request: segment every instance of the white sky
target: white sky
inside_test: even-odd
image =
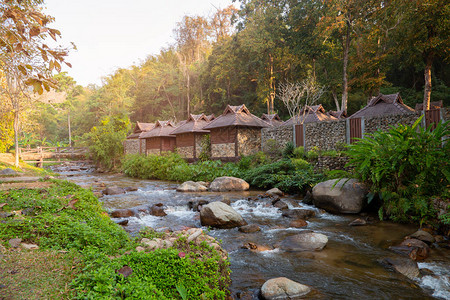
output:
[[[214,7],[224,8],[231,4],[233,0],[46,0],[46,13],[56,18],[50,27],[60,30],[62,34],[61,44],[69,46],[71,42],[75,43],[78,51],[72,51],[67,60],[73,68],[62,68],[80,84],[85,86],[91,83],[101,85],[101,77],[113,73],[116,69],[121,67],[126,68],[145,59],[148,55],[157,54],[163,48],[174,43],[173,30],[184,15],[193,15],[207,16],[215,11]]]

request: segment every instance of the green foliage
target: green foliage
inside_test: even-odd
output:
[[[350,158],[349,166],[354,168],[354,175],[369,185],[371,192],[378,192],[383,201],[383,215],[398,221],[422,223],[428,223],[437,219],[436,210],[433,204],[433,195],[438,197],[448,190],[450,179],[450,166],[448,160],[450,156],[450,144],[441,140],[450,134],[449,122],[439,124],[434,131],[418,127],[422,118],[419,118],[413,126],[400,125],[392,128],[386,132],[378,131],[349,146],[347,154]]]
[[[205,161],[210,159],[211,157],[211,147],[210,136],[211,135],[207,134],[205,135],[204,135],[201,141],[201,149],[200,153],[198,157],[200,161]]]
[[[289,141],[291,142],[287,142],[282,152],[282,156],[284,159],[288,159],[294,156],[294,153],[295,147],[293,143],[293,142]]]
[[[14,138],[13,121],[14,117],[12,112],[1,113],[1,110],[0,113],[0,153],[7,152],[14,143]]]
[[[296,170],[301,170],[306,169],[310,167],[310,163],[305,160],[301,158],[291,158],[291,161],[294,166],[295,166]]]
[[[107,117],[102,120],[99,126],[92,127],[91,131],[84,136],[86,143],[89,147],[89,150],[92,157],[97,163],[109,169],[116,167],[122,158],[124,149],[123,146],[123,142],[126,137],[130,127],[130,122],[127,116],[118,116]]]
[[[274,158],[278,158],[282,155],[281,154],[280,148],[278,142],[274,139],[268,139],[266,142],[266,152],[270,157]]]
[[[305,159],[306,158],[306,154],[305,150],[303,146],[299,146],[301,147],[296,147],[293,152],[293,156],[294,158],[298,158]]]

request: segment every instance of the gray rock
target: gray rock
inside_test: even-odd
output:
[[[308,219],[315,216],[315,211],[311,210],[303,209],[292,209],[290,210],[285,210],[282,212],[282,216],[285,217],[297,219]]]
[[[265,194],[272,196],[279,195],[277,196],[282,196],[283,194],[283,192],[277,188],[273,188],[267,191],[266,192]]]
[[[313,204],[317,207],[324,209],[331,213],[344,213],[355,214],[360,212],[366,204],[366,198],[367,190],[364,185],[353,179],[348,180],[345,178],[338,181],[338,183],[333,187],[337,180],[335,179],[319,183],[312,189],[313,200]]]
[[[349,222],[349,226],[362,226],[367,225],[367,221],[366,220],[361,218],[358,218],[354,220],[350,223]]]
[[[135,214],[132,210],[128,209],[117,209],[111,213],[111,217],[116,218],[124,218],[134,216]]]
[[[10,168],[5,168],[7,169],[0,170],[0,175],[13,176],[20,175],[17,172]]]
[[[264,300],[274,300],[297,299],[301,299],[312,290],[307,286],[291,280],[284,277],[280,277],[271,279],[265,282],[261,288],[261,294]]]
[[[251,225],[247,225],[239,227],[238,231],[245,233],[252,233],[260,231],[261,229],[258,225],[254,224],[249,224]]]
[[[124,194],[126,192],[125,189],[115,186],[111,187],[108,187],[104,190],[101,192],[105,195],[111,195]]]
[[[157,204],[153,205],[150,208],[150,214],[156,216],[166,216],[167,214],[167,212],[166,214],[163,208],[163,205],[160,203]]]
[[[247,224],[240,214],[235,211],[232,207],[224,203],[219,201],[220,202],[213,202],[203,206],[200,212],[200,219],[202,226],[209,226],[219,228],[230,228],[239,227]]]
[[[397,272],[407,277],[412,280],[420,276],[420,272],[417,263],[407,258],[384,258],[380,260],[377,261],[386,268],[393,271]]]
[[[280,249],[287,251],[319,251],[323,249],[326,245],[328,241],[328,237],[320,233],[310,232],[301,232],[301,233],[288,237],[282,241],[280,245]]]
[[[230,177],[227,176],[223,177],[219,177],[214,180],[210,185],[210,191],[216,192],[235,191],[244,191],[249,189],[249,184],[245,181],[242,179],[234,177]]]
[[[312,195],[310,191],[307,191],[303,199],[302,198],[302,203],[309,205],[313,204],[313,199]]]
[[[273,206],[279,208],[281,210],[285,210],[289,208],[287,204],[283,201],[282,200],[278,200],[274,202],[273,201]]]
[[[34,244],[21,243],[20,245],[23,249],[30,250],[35,250],[39,249],[39,246]]]
[[[208,190],[207,187],[197,182],[189,181],[187,181],[178,186],[176,190],[179,192],[205,192]]]
[[[416,239],[405,239],[401,244],[397,246],[393,246],[389,247],[389,249],[397,253],[398,253],[409,256],[412,260],[417,261],[426,259],[429,255],[430,253],[430,249],[428,245],[420,240]]]
[[[417,231],[411,235],[409,236],[412,238],[414,238],[430,244],[434,243],[435,242],[435,238],[429,233],[423,230],[419,230]]]
[[[22,241],[22,239],[20,238],[13,238],[15,239],[10,239],[8,242],[10,246],[10,247],[15,248],[19,247],[19,246]]]

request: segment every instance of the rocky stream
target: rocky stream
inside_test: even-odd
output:
[[[415,227],[377,220],[375,216],[359,215],[333,215],[310,205],[303,204],[301,199],[291,196],[282,197],[283,207],[276,205],[273,198],[265,197],[257,197],[265,191],[180,193],[175,190],[179,184],[152,180],[139,180],[116,174],[105,174],[95,173],[93,168],[86,166],[63,165],[54,167],[54,171],[60,173],[61,177],[97,192],[112,186],[127,188],[125,193],[114,195],[106,195],[100,198],[105,209],[110,212],[115,210],[148,207],[161,203],[165,216],[157,216],[135,209],[134,216],[113,218],[115,222],[122,222],[124,229],[133,235],[143,226],[148,226],[161,231],[181,230],[191,227],[201,227],[199,212],[196,209],[199,204],[218,201],[228,203],[251,225],[248,230],[202,228],[211,236],[222,242],[221,246],[227,251],[230,263],[232,283],[231,288],[232,296],[237,299],[258,299],[261,286],[270,278],[285,277],[308,286],[312,289],[307,298],[316,299],[450,299],[450,245],[448,240],[431,243],[429,257],[417,263],[419,270],[414,269],[415,265],[403,265],[407,270],[401,274],[393,270],[396,261],[412,261],[393,251],[388,247],[399,245],[405,237],[417,231]],[[292,239],[299,234],[307,234],[312,232],[325,235],[329,240],[321,251],[299,251],[289,246]],[[303,209],[313,211],[315,215],[305,220],[293,222],[289,215]],[[372,221],[363,226],[348,226],[357,218]]]

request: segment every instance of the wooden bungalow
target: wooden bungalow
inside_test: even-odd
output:
[[[388,115],[411,114],[415,110],[404,104],[402,99],[399,93],[386,95],[380,94],[370,100],[368,105],[363,108],[350,116],[349,119],[354,119],[363,117],[365,118],[379,116]]]
[[[189,117],[185,123],[175,129],[171,134],[176,136],[176,144],[177,152],[183,157],[190,160],[196,160],[201,152],[202,150],[202,142],[205,136],[209,134],[209,130],[204,130],[203,128],[210,123],[208,117],[204,114],[195,115],[191,113]]]
[[[124,146],[125,154],[132,154],[143,153],[145,149],[145,145],[143,148],[143,140],[139,140],[139,136],[144,132],[150,131],[155,125],[155,123],[146,123],[136,122],[136,124],[132,134],[129,135],[124,142]]]
[[[157,121],[153,129],[147,132],[142,133],[138,138],[145,141],[145,154],[160,154],[164,152],[171,151],[175,150],[175,136],[171,135],[172,131],[176,128],[174,124],[170,121]]]
[[[228,105],[222,114],[208,124],[202,129],[210,130],[211,152],[212,159],[235,160],[244,155],[251,155],[261,150],[261,128],[271,126],[250,112],[245,105],[235,106]]]
[[[283,122],[279,116],[277,115],[279,114],[262,114],[261,119],[266,122],[269,123],[270,126],[280,126]]]
[[[310,123],[314,122],[331,121],[336,121],[339,119],[335,117],[326,112],[324,108],[320,103],[319,105],[311,106],[306,106],[300,113],[299,117],[297,118],[295,117],[291,118],[283,123],[282,125],[290,125]]]

